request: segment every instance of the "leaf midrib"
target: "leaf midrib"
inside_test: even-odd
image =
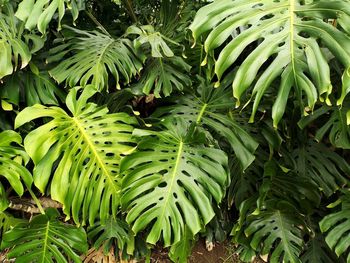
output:
[[[42,261],[40,262],[44,263],[45,261],[46,253],[47,249],[48,237],[49,233],[50,221],[48,221],[46,225],[45,237],[44,242],[43,250]]]
[[[277,216],[281,232],[280,230],[280,232],[282,236],[281,238],[283,245],[286,250],[286,254],[287,254],[292,258],[293,258],[293,254],[290,249],[289,244],[285,231],[286,228],[284,224],[284,220],[282,216],[280,211],[277,211]],[[291,261],[294,262],[294,261],[295,260]]]
[[[108,171],[105,166],[103,161],[100,157],[93,144],[89,138],[88,134],[87,134],[77,118],[76,117],[72,117],[72,119],[78,128],[81,134],[91,150],[103,172],[106,176],[110,183],[115,193],[118,194],[119,192],[114,183],[113,177]]]
[[[178,149],[177,156],[175,161],[175,165],[173,171],[171,175],[171,182],[169,187],[168,190],[166,198],[164,202],[162,213],[160,217],[161,220],[163,218],[169,201],[169,197],[171,196],[172,190],[175,180],[177,172],[181,158],[184,144],[181,140]]]

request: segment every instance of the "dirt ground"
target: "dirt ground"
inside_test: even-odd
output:
[[[193,250],[192,254],[189,260],[189,263],[241,263],[238,257],[234,252],[234,248],[232,244],[227,242],[220,244],[215,244],[214,248],[210,251],[207,251],[204,241],[198,241]],[[167,251],[157,251],[152,254],[151,261],[153,263],[171,263],[167,256]],[[265,262],[259,259],[255,259],[252,263],[263,263]]]

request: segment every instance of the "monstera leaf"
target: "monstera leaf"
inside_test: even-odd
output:
[[[122,252],[126,247],[128,253],[132,255],[134,248],[134,237],[132,232],[129,227],[129,226],[126,222],[119,219],[114,219],[111,217],[103,224],[98,224],[88,229],[88,238],[94,241],[94,247],[97,249],[101,248],[106,256],[115,245]]]
[[[218,140],[219,139],[224,138],[230,145],[241,164],[241,167],[244,171],[255,159],[254,153],[258,146],[258,144],[250,134],[246,130],[242,128],[242,123],[247,123],[237,114],[231,112],[233,101],[228,90],[223,87],[219,89],[213,89],[212,85],[202,82],[199,88],[200,94],[175,97],[170,100],[173,105],[160,108],[151,116],[162,119],[180,118],[190,123],[195,123],[211,130]]]
[[[145,137],[138,145],[138,151],[124,158],[121,164],[121,171],[124,175],[122,184],[123,188],[122,204],[127,211],[127,222],[133,225],[132,229],[135,234],[146,228],[150,229],[147,238],[148,243],[154,244],[162,237],[165,246],[169,246],[180,242],[184,235],[187,226],[193,235],[199,232],[215,215],[213,208],[215,202],[219,204],[224,195],[226,187],[229,181],[227,169],[227,156],[223,151],[205,146],[205,137],[196,131],[188,130],[185,123],[179,121],[175,124],[165,123],[165,130],[155,131],[135,130],[134,135]]]
[[[189,72],[191,67],[180,57],[176,56],[170,58],[164,58],[150,59],[145,66],[145,70],[142,74],[141,78],[132,88],[133,92],[138,95],[144,94],[148,95],[150,94],[154,94],[156,98],[160,98],[163,94],[166,97],[173,93],[174,90],[183,91],[187,87],[191,86],[191,80],[188,75],[183,72]]]
[[[301,145],[293,151],[291,159],[294,164],[295,171],[306,178],[310,178],[328,197],[347,183],[346,176],[350,175],[350,166],[345,159],[322,144],[310,141],[307,144]]]
[[[133,25],[127,29],[126,34],[131,35],[138,35],[138,37],[134,40],[134,44],[137,49],[141,48],[143,45],[148,44],[151,49],[151,53],[152,57],[160,58],[165,57],[173,57],[174,53],[168,45],[167,42],[177,45],[179,44],[161,34],[160,32],[155,31],[154,27],[150,25],[147,25],[139,27]]]
[[[350,253],[348,253],[348,249],[350,246],[350,241],[349,237],[350,229],[350,195],[348,191],[346,191],[337,204],[341,204],[341,210],[337,212],[332,213],[324,217],[320,224],[320,228],[322,232],[326,233],[326,237],[325,241],[332,250],[334,250],[338,257],[343,254],[347,252],[347,262],[350,262]]]
[[[8,206],[8,202],[6,196],[6,191],[2,182],[3,178],[8,182],[13,189],[19,196],[23,195],[24,191],[23,182],[26,187],[30,188],[33,180],[31,175],[29,171],[24,167],[20,164],[24,163],[26,164],[29,160],[28,156],[23,149],[12,144],[21,144],[22,140],[21,136],[15,132],[10,130],[0,133],[0,179],[1,177],[0,186],[0,212],[4,211]]]
[[[120,188],[120,181],[118,172],[121,155],[128,154],[133,148],[132,132],[137,120],[124,113],[108,114],[108,109],[104,107],[99,107],[95,104],[86,101],[97,92],[94,87],[90,85],[85,87],[78,99],[79,88],[72,89],[66,99],[66,104],[72,115],[57,107],[45,107],[41,105],[36,105],[27,108],[18,114],[15,124],[18,128],[27,122],[39,118],[46,117],[52,119],[29,133],[26,137],[24,143],[25,149],[33,160],[35,165],[34,172],[34,182],[43,194],[49,186],[51,198],[63,204],[63,209],[68,219],[71,212],[76,223],[81,222],[85,224],[86,218],[92,225],[98,215],[103,223],[108,217],[110,212],[115,215],[119,204]]]
[[[317,131],[315,135],[315,140],[320,141],[328,134],[329,140],[335,147],[345,149],[350,149],[350,106],[345,105],[341,108],[335,107],[330,107],[324,106],[314,111],[314,113],[305,117],[298,122],[298,124],[302,129],[316,120],[323,117],[326,121]]]
[[[75,252],[86,252],[87,248],[87,243],[85,231],[81,228],[62,223],[56,219],[60,214],[54,209],[50,209],[44,214],[34,217],[30,223],[22,223],[17,225],[12,229],[4,234],[1,246],[2,249],[7,248],[11,248],[7,258],[14,259],[19,263],[34,262],[48,263],[55,262],[61,263],[76,262],[81,262],[79,255]]]
[[[134,94],[144,94],[148,95],[152,93],[158,98],[163,95],[167,97],[175,90],[181,91],[185,88],[191,86],[191,80],[187,73],[190,71],[191,67],[180,56],[176,56],[168,43],[175,47],[181,45],[170,39],[158,32],[151,25],[141,26],[142,27],[130,26],[126,32],[129,35],[135,35],[139,36],[134,41],[134,46],[138,52],[146,57],[150,57],[145,64],[145,69],[142,73],[141,79],[133,87]]]
[[[262,185],[259,188],[259,197],[257,202],[258,210],[263,209],[272,200],[284,200],[291,204],[299,210],[305,213],[312,213],[314,209],[319,206],[321,197],[317,186],[308,177],[299,175],[292,172],[285,173],[274,160],[273,160],[266,163],[264,169],[264,176]]]
[[[3,238],[3,234],[17,225],[21,223],[26,222],[26,220],[13,217],[11,214],[4,212],[0,212],[0,240],[4,239]]]
[[[215,72],[219,80],[232,65],[239,65],[238,70],[232,85],[234,96],[237,100],[236,106],[240,105],[242,95],[252,88],[250,101],[254,100],[251,121],[254,121],[254,117],[263,96],[273,84],[279,85],[279,90],[272,108],[272,115],[275,128],[283,116],[288,98],[292,88],[294,89],[298,99],[307,98],[306,111],[313,108],[318,99],[330,103],[328,96],[332,91],[332,85],[330,79],[330,69],[322,47],[327,48],[346,69],[350,69],[350,29],[349,25],[350,17],[350,2],[341,0],[336,1],[316,0],[307,1],[299,0],[282,0],[278,1],[264,0],[260,1],[250,0],[217,0],[199,10],[190,28],[196,40],[208,32],[205,42],[205,51],[210,54],[217,48],[227,43],[221,50],[215,64]],[[344,97],[349,91],[350,72],[346,70],[343,79],[343,89],[338,104],[342,104]],[[253,48],[250,54],[244,58],[242,63],[237,62],[240,55],[249,46]],[[337,26],[333,26],[330,22],[336,20]]]
[[[25,27],[30,30],[33,30],[36,26],[41,34],[45,34],[47,28],[50,22],[53,18],[56,13],[58,13],[58,28],[61,29],[61,21],[65,13],[66,9],[70,10],[73,17],[73,21],[77,20],[78,14],[80,9],[84,7],[85,0],[22,0],[15,15],[20,19],[25,22]]]
[[[181,240],[181,241],[170,247],[169,254],[169,258],[174,262],[183,263],[187,263],[188,259],[192,252],[192,248],[193,248],[195,242],[192,235],[191,231],[187,228],[185,228],[185,231]]]
[[[253,215],[247,218],[248,227],[244,230],[245,235],[251,239],[250,246],[257,251],[261,249],[260,254],[263,255],[270,254],[269,261],[271,263],[276,263],[280,262],[293,263],[301,262],[299,256],[302,250],[303,243],[303,233],[302,229],[305,229],[305,225],[301,217],[294,208],[286,203],[282,202],[278,205],[281,209],[269,209],[260,213],[257,215]]]
[[[40,49],[43,46],[44,40],[38,36],[31,34],[23,32],[23,28],[20,22],[14,15],[13,9],[10,4],[5,4],[0,15],[0,80],[5,76],[12,74],[17,68],[25,68],[28,64],[31,59],[33,53]]]
[[[48,62],[58,62],[60,63],[49,72],[58,83],[65,81],[70,87],[74,87],[78,83],[83,86],[88,84],[92,84],[96,86],[99,91],[107,88],[109,83],[109,72],[113,77],[117,87],[119,90],[120,74],[124,77],[126,83],[129,83],[132,77],[136,75],[142,68],[142,64],[136,56],[130,40],[121,38],[115,39],[108,35],[95,31],[90,32],[80,30],[73,28],[68,28],[74,35],[67,38],[66,42],[56,47],[51,50],[51,57],[49,57]],[[71,53],[71,56],[64,56]]]
[[[332,263],[337,262],[337,259],[334,253],[330,250],[321,234],[317,233],[315,237],[314,237],[306,243],[306,246],[305,251],[301,257],[301,261],[304,263],[312,263],[316,262],[323,263]]]
[[[58,88],[54,82],[50,77],[45,71],[41,72],[38,70],[34,64],[30,63],[31,70],[25,71],[19,71],[4,79],[5,83],[0,89],[0,97],[13,104],[18,105],[21,101],[27,106],[31,106],[35,104],[43,104],[58,105],[59,100],[64,101],[65,94],[62,90]]]

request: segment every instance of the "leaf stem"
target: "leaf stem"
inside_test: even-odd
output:
[[[112,36],[109,33],[103,26],[90,11],[86,10],[85,11],[85,12],[89,17],[97,26],[98,27],[102,30],[102,32],[109,36]]]
[[[32,198],[36,204],[41,214],[45,214],[45,212],[40,202],[33,192],[28,186],[27,188]]]
[[[133,9],[133,7],[132,0],[124,0],[124,2],[126,6],[126,8],[128,12],[134,23],[137,23],[138,21],[138,20]]]

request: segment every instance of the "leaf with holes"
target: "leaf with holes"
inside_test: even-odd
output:
[[[251,240],[250,244],[253,249],[257,250],[262,245],[260,253],[262,255],[270,254],[269,261],[271,263],[276,263],[280,262],[293,263],[301,262],[299,257],[302,251],[303,243],[303,229],[305,228],[305,224],[300,216],[293,206],[288,205],[288,203],[282,202],[279,205],[282,209],[270,209],[262,212],[257,215],[253,215],[247,218],[248,227],[244,231],[246,235]]]
[[[58,29],[61,29],[61,21],[65,13],[66,9],[71,11],[72,16],[74,22],[78,16],[79,10],[83,8],[85,4],[85,0],[22,0],[18,7],[16,14],[18,18],[25,22],[25,27],[30,30],[31,30],[37,27],[39,31],[44,35],[50,22],[54,17],[57,12],[58,14]]]
[[[323,0],[316,1],[290,0],[280,0],[276,1],[268,0],[218,0],[200,9],[190,27],[193,33],[194,38],[198,39],[208,33],[204,45],[206,52],[210,53],[222,46],[215,64],[215,72],[219,81],[228,69],[237,62],[239,57],[248,47],[253,47],[248,57],[243,57],[243,62],[238,64],[238,70],[232,85],[234,97],[238,100],[236,105],[239,107],[242,95],[252,88],[250,101],[254,99],[251,121],[253,121],[262,97],[274,83],[279,84],[279,90],[272,108],[272,116],[275,128],[284,114],[288,98],[293,87],[298,99],[307,110],[313,108],[318,99],[330,103],[328,96],[332,91],[332,86],[330,78],[330,69],[323,48],[327,48],[346,69],[350,68],[350,2],[346,0],[327,1]],[[349,90],[349,72],[345,71],[343,79],[343,90],[338,102],[340,106]],[[337,27],[329,22],[337,20]],[[302,100],[303,96],[307,100],[306,105]]]
[[[132,77],[136,75],[142,68],[142,63],[137,57],[130,40],[121,38],[115,39],[108,35],[95,31],[89,32],[67,27],[74,34],[66,39],[66,41],[51,50],[48,62],[58,62],[60,63],[49,72],[58,83],[66,82],[70,87],[74,87],[78,83],[83,86],[90,84],[95,85],[98,90],[102,90],[108,88],[109,80],[109,73],[113,76],[117,89],[119,89],[120,75],[124,77],[124,82],[129,83]]]
[[[8,130],[0,133],[0,197],[0,212],[3,212],[8,206],[7,194],[3,184],[1,181],[5,178],[12,188],[19,196],[23,195],[24,191],[23,182],[26,187],[30,188],[33,180],[32,176],[28,170],[21,163],[28,164],[29,158],[25,151],[21,148],[13,144],[21,145],[22,139],[20,135],[13,131]]]
[[[45,263],[58,262],[56,263],[81,262],[81,260],[77,252],[83,253],[87,251],[87,239],[84,229],[62,223],[56,219],[59,215],[58,211],[53,209],[48,209],[46,214],[35,216],[28,225],[28,222],[19,224],[9,231],[5,233],[1,245],[1,249],[7,248],[11,248],[10,252],[7,255],[9,259],[15,259],[17,263],[38,262]]]
[[[214,203],[220,203],[224,195],[229,180],[227,169],[227,156],[223,151],[205,146],[205,139],[203,134],[189,130],[185,123],[179,121],[175,124],[169,123],[164,124],[164,130],[156,131],[135,130],[134,135],[144,137],[139,144],[138,151],[122,159],[121,168],[123,175],[123,188],[122,205],[127,211],[127,222],[133,225],[132,230],[136,234],[145,229],[149,229],[147,242],[153,244],[162,238],[166,247],[178,243],[184,235],[185,228],[188,227],[193,236],[199,232],[204,225],[208,224],[215,214],[213,208]]]
[[[254,139],[242,126],[247,122],[244,119],[231,111],[233,102],[230,93],[226,86],[219,89],[213,89],[212,85],[202,82],[198,89],[202,93],[200,94],[174,97],[169,100],[174,105],[158,108],[157,111],[151,116],[160,119],[166,119],[179,118],[190,123],[196,123],[201,126],[209,129],[218,140],[224,138],[232,148],[241,164],[241,167],[244,171],[255,159],[254,153],[258,147],[258,143]]]
[[[24,145],[27,152],[33,160],[35,165],[34,172],[34,183],[44,194],[48,186],[52,199],[59,201],[63,204],[63,209],[68,218],[72,215],[75,222],[85,223],[87,218],[92,225],[98,215],[103,223],[111,213],[116,214],[119,203],[120,192],[119,163],[121,156],[130,152],[133,148],[135,141],[131,138],[134,125],[138,124],[136,119],[124,113],[108,114],[108,108],[100,107],[93,103],[88,103],[87,100],[96,93],[95,88],[90,85],[85,87],[78,99],[79,88],[73,88],[67,96],[66,103],[71,115],[58,107],[45,107],[41,105],[36,105],[27,108],[18,114],[14,126],[19,127],[32,120],[45,117],[52,119],[29,133],[24,140]]]

